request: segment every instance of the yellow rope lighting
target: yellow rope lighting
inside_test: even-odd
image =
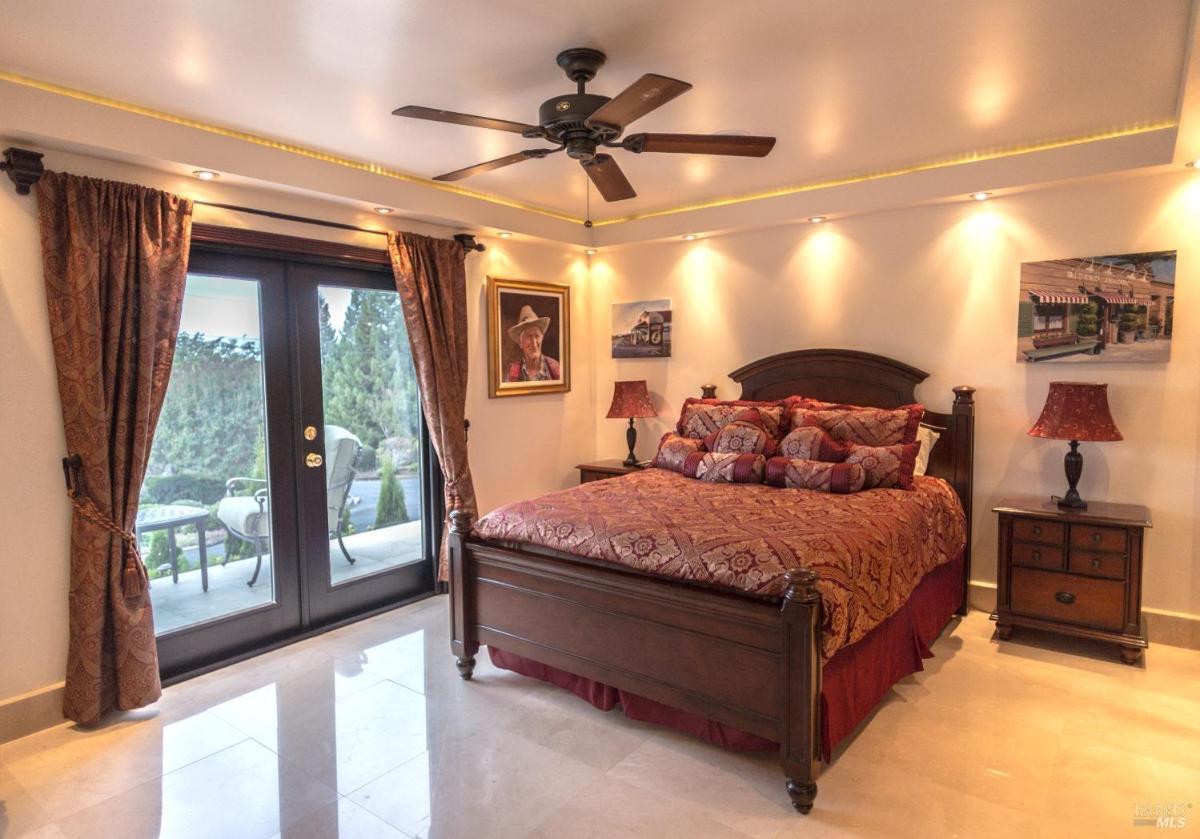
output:
[[[54,94],[139,115],[304,157],[541,215],[568,223],[582,224],[584,219],[565,213],[492,194],[473,190],[408,174],[377,163],[364,162],[172,114],[5,71],[0,71],[0,80]],[[1167,120],[1136,125],[1043,142],[1008,146],[968,153],[906,166],[867,172],[831,179],[775,188],[759,192],[704,200],[671,207],[594,221],[595,228],[699,210],[726,206],[917,173],[972,163],[998,159],[1176,128],[1177,121]]]

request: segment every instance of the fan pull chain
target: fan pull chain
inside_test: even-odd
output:
[[[585,179],[585,220],[584,224],[585,228],[591,228],[593,225],[590,215],[590,187],[591,181],[585,171],[584,175]]]

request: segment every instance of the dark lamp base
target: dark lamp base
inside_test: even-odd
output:
[[[1087,504],[1081,497],[1076,488],[1082,473],[1083,460],[1082,456],[1078,451],[1078,441],[1073,440],[1069,442],[1070,448],[1064,459],[1065,471],[1069,486],[1067,493],[1061,497],[1051,497],[1056,501],[1059,508],[1066,510],[1087,510]]]
[[[629,418],[629,426],[626,433],[627,444],[629,448],[629,453],[623,464],[627,466],[636,466],[638,463],[635,453],[636,437],[636,431],[633,418]]]

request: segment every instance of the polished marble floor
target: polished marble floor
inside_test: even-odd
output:
[[[926,671],[899,684],[821,778],[816,808],[807,818],[791,810],[773,757],[733,753],[593,708],[561,690],[493,668],[482,654],[474,682],[459,681],[448,648],[445,598],[437,597],[168,688],[156,708],[125,715],[93,731],[63,726],[0,746],[0,835],[6,837],[238,837],[743,837],[874,836],[1067,837],[1158,834],[1132,826],[1136,808],[1164,804],[1200,805],[1200,653],[1155,644],[1142,667],[1123,666],[1110,648],[1029,634],[1000,645],[980,611],[946,630]],[[1168,836],[1200,830],[1195,818]]]

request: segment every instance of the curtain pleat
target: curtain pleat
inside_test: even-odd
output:
[[[140,186],[49,172],[38,181],[37,191],[48,315],[54,349],[67,449],[77,465],[70,472],[73,509],[69,605],[70,632],[63,715],[80,723],[93,723],[110,709],[126,710],[150,704],[161,695],[148,576],[140,558],[134,533],[139,493],[170,374],[180,320],[191,231],[192,201]]]

